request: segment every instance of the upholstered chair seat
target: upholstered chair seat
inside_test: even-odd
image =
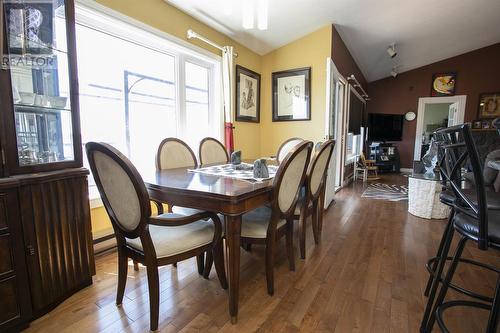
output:
[[[214,227],[213,223],[207,223],[207,221],[200,220],[200,221],[185,225],[169,227],[154,225],[149,225],[149,230],[157,258],[168,257],[189,251],[209,244],[213,241],[214,235]],[[126,239],[127,245],[143,252],[142,243],[139,237],[134,239]],[[157,216],[156,219],[164,219],[166,224],[171,219],[180,218],[184,215],[169,213]]]
[[[479,225],[478,220],[470,216],[463,213],[458,213],[454,218],[454,222],[455,228],[463,234],[465,234],[472,239],[477,240],[479,237]],[[490,243],[496,244],[496,247],[500,247],[500,211],[496,210],[488,210],[488,237]]]
[[[265,239],[267,236],[267,232],[270,221],[272,214],[272,209],[266,206],[262,206],[243,215],[242,218],[242,226],[241,233],[242,237],[255,238],[260,238]],[[277,222],[277,229],[279,229],[284,226],[285,226],[286,222],[283,218]]]
[[[500,193],[489,190],[486,187],[485,191],[486,195],[487,208],[491,210],[500,210]],[[450,206],[454,205],[456,197],[452,190],[446,190],[440,193],[440,200],[445,204]],[[473,203],[477,205],[477,198],[476,193],[474,189],[466,189],[462,191]]]

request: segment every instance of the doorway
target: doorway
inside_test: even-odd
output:
[[[415,138],[414,157],[414,161],[420,161],[421,157],[425,154],[429,146],[432,133],[437,129],[441,127],[447,127],[462,124],[464,120],[466,100],[466,95],[457,95],[459,96],[439,97],[431,97],[419,98],[417,118],[417,125]]]

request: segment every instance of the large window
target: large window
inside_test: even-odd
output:
[[[221,137],[221,110],[217,96],[219,91],[215,78],[219,70],[219,59],[197,53],[149,30],[141,28],[106,14],[77,5],[77,21],[76,28],[79,75],[82,140],[84,144],[90,141],[97,141],[109,143],[128,156],[140,171],[154,168],[157,149],[160,142],[167,137],[177,137],[183,139],[196,151],[200,140],[206,136]],[[97,196],[91,179],[90,184],[91,196]]]

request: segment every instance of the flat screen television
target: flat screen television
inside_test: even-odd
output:
[[[403,115],[386,114],[380,114],[368,113],[368,141],[402,141],[404,117]]]

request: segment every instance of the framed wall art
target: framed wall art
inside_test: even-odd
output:
[[[479,99],[479,103],[478,118],[482,119],[485,118],[495,118],[500,117],[500,92],[495,93],[484,93],[480,95]]]
[[[244,67],[237,65],[236,68],[236,115],[235,120],[238,121],[260,123],[260,95],[261,75]]]
[[[283,71],[272,73],[272,121],[288,121],[311,120],[311,98],[310,94],[311,88],[311,67]]]
[[[451,72],[447,73],[439,73],[432,75],[431,97],[446,96],[451,96],[455,95],[455,91],[457,76],[456,72]]]

